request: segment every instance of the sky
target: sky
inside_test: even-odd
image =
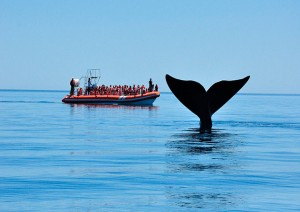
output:
[[[64,90],[68,90],[70,79],[84,76],[88,68],[101,68],[100,84],[113,85],[118,84],[139,85],[143,84],[147,85],[150,77],[159,87],[159,91],[170,91],[165,81],[165,74],[181,79],[198,81],[207,89],[217,81],[239,79],[251,75],[250,79],[240,92],[245,93],[257,93],[300,94],[300,0],[179,0],[73,0],[0,0],[0,89]]]

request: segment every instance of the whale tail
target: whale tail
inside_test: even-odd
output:
[[[168,86],[179,101],[200,118],[201,124],[200,130],[211,130],[212,125],[211,116],[219,109],[241,89],[246,83],[249,80],[250,76],[238,80],[228,81],[223,80],[214,84],[206,91],[204,87],[199,83],[194,81],[190,81],[180,80],[173,77],[167,74],[166,79]]]

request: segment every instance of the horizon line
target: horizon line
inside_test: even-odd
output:
[[[0,88],[0,91],[23,91],[40,92],[69,92],[69,90],[60,90],[44,89],[6,89]],[[300,94],[300,93],[244,93],[240,92],[242,93],[237,93],[237,95],[284,95],[295,96],[299,96]],[[173,93],[170,91],[159,91],[162,93]]]

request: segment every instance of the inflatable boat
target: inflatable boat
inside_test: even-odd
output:
[[[156,98],[160,96],[160,92],[156,91],[152,91],[154,92],[148,92],[144,94],[130,95],[124,96],[126,95],[94,95],[96,94],[90,95],[74,95],[70,96],[70,95],[65,96],[62,100],[62,102],[66,103],[70,103],[74,104],[78,103],[91,104],[111,104],[132,105],[152,105]]]
[[[70,95],[65,96],[62,100],[62,102],[75,104],[79,103],[90,104],[111,104],[134,105],[152,105],[156,98],[160,96],[160,92],[158,92],[158,87],[154,87],[150,78],[149,83],[149,88],[147,88],[143,85],[139,86],[129,86],[125,85],[123,86],[119,85],[111,86],[99,85],[99,81],[101,76],[100,69],[88,69],[86,75],[78,79],[71,78],[70,87],[71,85]],[[83,87],[80,87],[81,81],[83,81]]]

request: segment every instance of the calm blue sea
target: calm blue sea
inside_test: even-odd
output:
[[[199,122],[197,117],[187,109],[170,93],[162,93],[152,107],[129,106],[81,105],[62,104],[61,100],[67,92],[57,91],[24,91],[0,90],[0,211],[181,211],[300,211],[300,95],[236,95],[213,116],[213,130],[211,134],[198,134]]]

